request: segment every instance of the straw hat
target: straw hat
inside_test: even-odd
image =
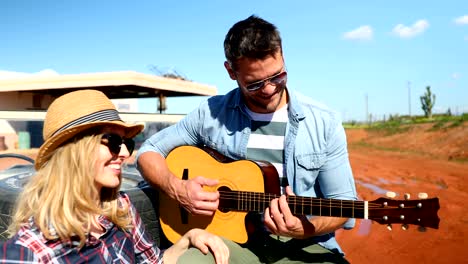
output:
[[[144,125],[140,124],[127,124],[122,121],[114,105],[104,93],[96,90],[78,90],[61,96],[52,102],[47,111],[44,123],[43,134],[44,142],[40,148],[35,163],[35,168],[40,169],[49,158],[53,151],[61,145],[81,132],[91,128],[108,125],[115,125],[125,129],[125,137],[131,138],[135,136],[143,130]]]

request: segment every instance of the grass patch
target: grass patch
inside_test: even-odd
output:
[[[365,122],[358,122],[354,121],[343,123],[344,129],[365,129],[371,132],[377,132],[381,135],[386,136],[406,132],[411,129],[411,125],[433,123],[432,127],[427,130],[430,131],[435,131],[443,129],[448,129],[460,126],[464,124],[464,122],[468,120],[468,113],[463,113],[462,115],[456,116],[444,114],[437,114],[432,116],[432,118],[428,118],[423,116],[397,116],[399,115],[391,116],[388,120],[378,121],[374,121],[369,123]]]
[[[457,119],[453,120],[451,125],[449,127],[451,128],[456,127],[461,125],[466,121],[468,120],[468,114],[464,114],[462,115]]]
[[[363,140],[360,141],[351,143],[348,146],[349,149],[356,148],[364,148],[382,151],[386,151],[403,154],[409,154],[428,157],[438,159],[442,159],[457,163],[464,164],[468,163],[468,159],[467,158],[459,157],[449,157],[447,160],[446,157],[440,157],[440,155],[434,155],[426,152],[411,150],[407,150],[396,148],[386,147],[373,144],[367,142]]]
[[[447,122],[448,121],[439,121],[435,123],[434,124],[429,130],[430,131],[435,131],[439,130],[443,128]]]
[[[369,148],[384,151],[400,152],[404,152],[403,150],[396,148],[392,148],[380,146],[372,144],[366,142],[361,140],[361,141],[349,144],[353,147],[358,147]]]
[[[440,156],[436,155],[433,155],[425,152],[412,150],[407,150],[396,148],[387,147],[371,144],[363,140],[360,141],[349,144],[350,149],[351,148],[365,148],[377,150],[382,151],[387,151],[396,153],[407,154],[415,154],[419,156],[424,156],[433,158],[437,158]]]
[[[464,114],[460,116],[438,116],[434,118],[434,125],[428,130],[431,131],[435,131],[443,129],[447,129],[454,128],[460,126],[466,121],[468,120],[468,114]]]
[[[398,120],[394,120],[396,121],[391,121],[378,123],[374,123],[366,129],[370,132],[377,132],[386,136],[407,132],[410,128],[411,127],[405,124],[402,124],[402,122]]]
[[[457,157],[449,156],[448,160],[451,161],[463,164],[468,163],[468,158],[461,157]]]
[[[343,123],[343,127],[346,129],[358,129],[367,128],[368,126],[369,125],[362,123],[358,123],[353,122],[349,123]]]

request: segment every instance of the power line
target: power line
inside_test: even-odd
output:
[[[366,114],[365,119],[367,123],[369,123],[369,119],[368,106],[368,95],[369,94],[365,93],[365,116]]]
[[[409,115],[411,118],[411,90],[410,86],[411,82],[409,80],[407,84],[408,90],[408,103]]]

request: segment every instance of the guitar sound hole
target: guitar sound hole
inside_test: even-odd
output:
[[[229,198],[225,196],[232,191],[231,190],[231,189],[226,186],[222,186],[218,188],[218,190],[220,193],[220,200],[218,210],[224,213],[225,213],[229,212],[232,207],[233,209],[232,205],[229,205],[234,201],[231,199],[227,199]]]

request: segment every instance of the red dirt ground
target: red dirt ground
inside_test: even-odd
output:
[[[465,204],[468,198],[468,183],[465,178],[468,174],[468,126],[465,124],[455,128],[433,131],[429,130],[432,125],[421,125],[414,127],[408,132],[391,136],[371,134],[363,130],[347,129],[350,159],[356,181],[359,200],[374,200],[385,195],[385,191],[392,191],[398,193],[396,199],[403,199],[403,193],[411,193],[411,199],[417,199],[418,192],[426,192],[430,197],[438,197],[440,205],[438,215],[440,219],[439,229],[429,229],[425,232],[419,232],[417,226],[411,226],[406,232],[394,223],[392,232],[387,230],[386,226],[367,220],[358,220],[354,229],[349,231],[339,230],[337,238],[346,254],[348,260],[353,263],[467,263],[468,254],[466,250],[468,242],[465,238],[468,234],[468,211]]]
[[[403,199],[403,194],[408,193],[416,200],[418,192],[426,192],[430,197],[438,197],[440,205],[438,215],[440,219],[439,229],[429,229],[425,232],[419,232],[416,226],[411,226],[407,231],[402,230],[399,225],[393,224],[393,231],[388,231],[386,226],[367,220],[357,220],[355,228],[349,231],[341,230],[337,231],[337,238],[351,263],[398,263],[402,264],[413,263],[467,263],[468,255],[468,241],[464,241],[468,234],[468,211],[465,204],[468,199],[468,183],[465,179],[468,175],[468,124],[462,126],[430,132],[431,124],[415,126],[407,132],[388,136],[359,129],[347,130],[350,158],[356,182],[359,199],[371,201],[384,196],[386,191],[392,191],[398,193],[396,199]],[[18,163],[17,159],[5,160],[0,163],[0,170],[12,163]],[[31,153],[24,153],[30,156],[35,156]]]

